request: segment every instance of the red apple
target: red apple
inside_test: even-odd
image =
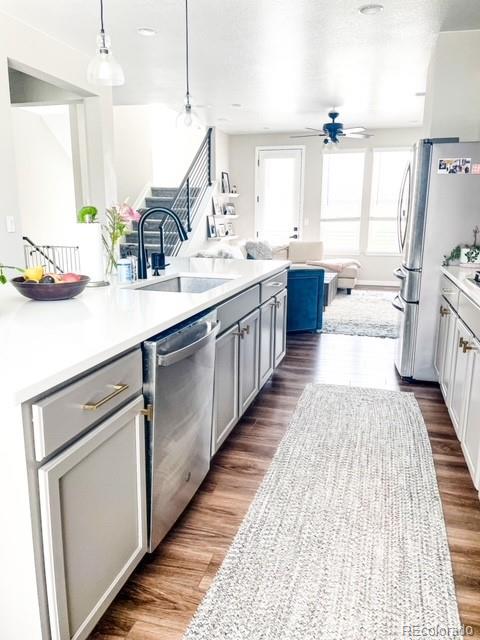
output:
[[[77,282],[81,280],[81,276],[77,274],[73,273],[63,273],[61,277],[61,281],[64,282]]]

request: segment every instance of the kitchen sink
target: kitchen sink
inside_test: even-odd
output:
[[[220,286],[232,280],[231,279],[207,277],[176,276],[171,278],[138,288],[144,291],[158,291],[184,293],[201,293]]]

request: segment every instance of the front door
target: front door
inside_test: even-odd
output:
[[[303,181],[304,149],[299,147],[291,147],[283,148],[257,149],[256,199],[255,232],[258,239],[266,240],[273,245],[286,244],[290,238],[299,238],[301,230],[303,202]]]

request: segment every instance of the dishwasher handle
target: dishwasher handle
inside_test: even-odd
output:
[[[209,324],[209,329],[206,334],[197,340],[181,348],[166,354],[157,355],[157,365],[163,367],[171,366],[192,355],[208,344],[210,342],[215,339],[219,329],[219,321],[210,321],[205,324]]]

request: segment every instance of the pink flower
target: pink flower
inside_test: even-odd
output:
[[[119,207],[119,214],[122,219],[126,222],[138,221],[140,218],[139,212],[132,208],[128,203],[124,202]]]

